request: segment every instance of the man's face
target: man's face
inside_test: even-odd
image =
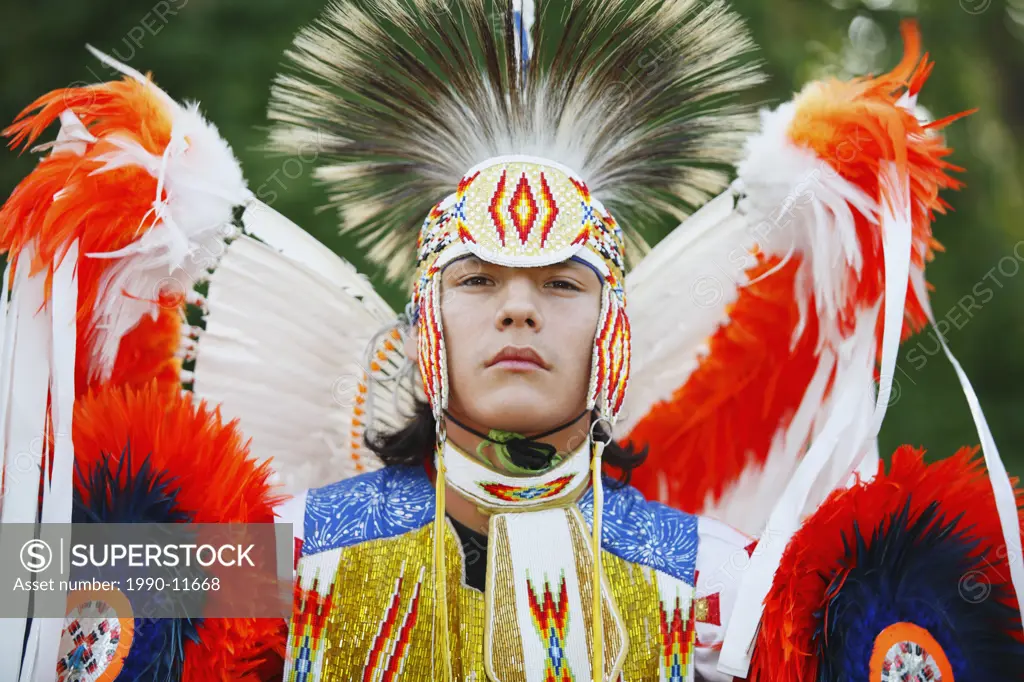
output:
[[[441,310],[447,354],[450,391],[449,410],[456,417],[478,427],[530,433],[551,429],[576,417],[585,409],[593,346],[600,310],[601,281],[596,273],[584,264],[571,261],[538,268],[510,268],[467,257],[450,264],[442,273]]]

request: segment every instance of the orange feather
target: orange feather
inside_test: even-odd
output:
[[[118,150],[109,138],[136,142],[150,153],[160,156],[169,142],[172,124],[171,111],[152,86],[127,78],[121,81],[51,91],[30,104],[3,133],[12,148],[31,145],[66,110],[71,110],[98,140],[87,144],[83,154],[68,148],[54,150],[18,185],[0,210],[0,253],[6,253],[13,266],[27,245],[33,247],[30,274],[46,273],[45,294],[50,296],[53,273],[74,241],[78,239],[77,380],[80,394],[92,378],[91,366],[98,321],[93,315],[102,296],[121,293],[101,291],[103,279],[117,260],[92,258],[85,254],[118,250],[132,243],[153,223],[146,217],[156,197],[157,179],[140,166],[128,166],[93,174],[104,165],[101,156]],[[136,333],[124,358],[118,360],[121,374],[134,374],[139,381],[146,370],[167,379],[173,366],[177,339],[171,344],[171,314],[160,314],[166,319],[148,325],[159,327],[164,335],[144,342]],[[149,347],[138,367],[129,369],[127,357],[140,357],[139,343]],[[158,347],[171,352],[160,359],[152,356]]]
[[[881,202],[892,203],[887,188],[879,182],[879,173],[889,161],[910,178],[912,226],[912,265],[921,270],[941,246],[932,236],[931,225],[936,213],[943,213],[950,206],[938,196],[941,189],[960,189],[962,184],[947,173],[964,170],[944,160],[952,151],[935,132],[971,112],[962,112],[929,124],[921,124],[912,112],[896,104],[905,93],[916,96],[934,65],[925,54],[922,58],[920,33],[914,21],[905,21],[901,26],[905,47],[903,59],[892,71],[877,77],[867,77],[844,81],[833,79],[812,84],[795,99],[796,109],[788,133],[793,144],[809,149],[826,162],[842,177]],[[850,294],[840,313],[840,330],[844,335],[852,332],[858,311],[875,304],[884,297],[884,266],[881,229],[855,211],[855,226],[864,264],[859,276],[851,269],[848,274]],[[922,305],[911,287],[907,294],[903,339],[919,330],[927,322]],[[880,345],[882,319],[876,336]]]
[[[709,341],[709,351],[682,387],[676,390],[670,400],[657,403],[630,433],[629,440],[636,446],[648,446],[650,461],[658,463],[657,467],[639,467],[633,474],[635,485],[648,496],[657,498],[659,473],[664,475],[668,485],[668,503],[687,512],[699,512],[708,500],[717,500],[724,491],[748,466],[763,465],[776,430],[786,424],[796,410],[816,367],[817,319],[812,310],[808,312],[808,326],[794,349],[790,349],[791,334],[800,316],[793,293],[795,275],[802,261],[796,256],[773,274],[739,290],[738,297],[729,310],[730,323],[719,327]],[[780,258],[758,255],[759,263],[745,273],[750,282],[779,265]]]

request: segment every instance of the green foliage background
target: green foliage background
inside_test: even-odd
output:
[[[1024,473],[1024,357],[1021,346],[1024,335],[1024,246],[1021,135],[1024,124],[1024,0],[734,0],[735,7],[747,17],[771,81],[751,96],[768,105],[783,101],[808,80],[826,74],[845,76],[888,68],[901,57],[898,23],[903,16],[917,16],[936,68],[919,101],[936,117],[977,107],[980,111],[948,128],[947,138],[955,152],[952,161],[966,168],[966,189],[947,196],[955,211],[938,219],[934,232],[947,249],[928,268],[936,317],[948,320],[947,339],[972,380],[1011,473]],[[9,123],[26,104],[50,89],[116,78],[85,51],[86,42],[145,72],[175,98],[196,100],[236,151],[252,190],[365,272],[372,272],[350,240],[338,236],[335,212],[322,209],[326,194],[310,178],[314,161],[274,158],[261,151],[269,86],[296,31],[319,14],[325,0],[166,0],[162,2],[43,0],[29,2],[2,1],[0,122]],[[881,437],[883,455],[903,442],[926,447],[935,458],[978,440],[953,371],[938,351],[934,336],[924,334],[907,341],[901,351],[892,405]],[[5,197],[35,163],[30,154],[0,153],[0,196]],[[392,287],[383,290],[396,307],[404,301],[405,293]],[[672,225],[653,227],[664,235]]]

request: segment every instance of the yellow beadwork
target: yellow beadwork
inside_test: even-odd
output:
[[[484,616],[484,639],[481,643],[485,670],[491,670],[505,682],[525,682],[526,674],[521,655],[521,634],[515,606],[515,594],[512,579],[514,572],[506,525],[501,522],[501,517],[492,517],[488,539],[488,581],[491,585],[491,598],[495,600],[493,622],[495,636],[489,648],[486,635],[488,605],[485,597]]]
[[[591,670],[597,668],[596,661],[601,657],[605,674],[615,671],[619,656],[624,649],[628,651],[629,642],[628,637],[620,638],[616,620],[621,617],[622,608],[618,608],[619,602],[613,598],[615,603],[610,604],[604,599],[600,628],[593,628],[593,616],[597,611],[596,601],[598,596],[594,591],[592,583],[592,576],[602,574],[606,553],[600,552],[600,562],[594,562],[590,544],[591,539],[585,536],[582,529],[586,527],[578,511],[574,510],[579,519],[579,525],[569,525],[575,552],[577,576],[580,576],[581,602],[584,606],[584,615],[588,645],[592,656]],[[600,642],[600,646],[595,647],[595,642]],[[601,678],[595,674],[596,680]]]
[[[622,680],[659,680],[659,656],[661,645],[659,605],[660,599],[654,569],[630,563],[606,552],[603,555],[603,571],[616,602],[621,605],[620,614],[628,636],[629,648],[622,670]]]
[[[710,615],[710,605],[707,597],[696,599],[694,608],[695,614],[695,620],[698,622],[708,622]]]
[[[433,592],[438,619],[443,623],[448,623],[449,627],[435,627],[434,640],[437,650],[448,651],[451,645],[450,640],[449,604],[453,601],[448,593],[447,570],[448,562],[445,532],[447,525],[439,526],[431,523],[434,529],[433,542],[433,562],[435,583]],[[435,486],[435,519],[445,519],[445,503],[446,499],[445,476],[446,469],[443,457],[438,456]],[[452,667],[450,657],[442,656],[439,661],[442,674],[441,679],[447,682],[453,682]],[[438,444],[438,454],[440,455],[444,445]]]
[[[332,597],[333,608],[325,623],[322,643],[324,660],[320,678],[321,682],[346,682],[361,679],[390,604],[397,600],[399,621],[405,615],[420,580],[420,599],[416,623],[395,682],[409,682],[443,678],[442,660],[431,633],[434,616],[432,573],[430,566],[433,553],[431,525],[400,536],[370,541],[342,549]],[[621,676],[626,681],[657,680],[661,644],[658,590],[654,571],[623,560],[607,552],[602,552],[603,571],[626,629],[629,645]],[[484,594],[463,584],[464,560],[461,546],[453,529],[446,522],[444,535],[446,558],[452,676],[457,681],[487,682],[484,666]],[[315,555],[300,560],[299,571],[302,575],[305,565],[314,566]],[[372,679],[376,682],[384,680],[382,669]],[[509,640],[518,641],[518,634],[509,632]]]
[[[584,197],[567,175],[557,169],[532,163],[516,162],[491,166],[472,174],[456,195],[456,228],[487,254],[503,258],[533,257],[566,249],[587,237],[590,225],[583,220]]]
[[[333,608],[325,623],[323,635],[325,647],[321,677],[324,682],[361,680],[388,610],[397,591],[399,609],[403,612],[407,609],[416,586],[409,577],[419,577],[421,569],[425,569],[423,579],[427,584],[420,586],[420,593],[430,595],[432,587],[432,573],[429,568],[432,552],[430,525],[407,535],[359,544],[342,550],[332,596]],[[411,643],[402,662],[403,675],[408,679],[429,678],[431,664],[430,633],[433,616],[433,599],[421,600]],[[305,557],[300,563],[299,570],[301,575]],[[399,577],[403,578],[399,589]]]
[[[418,266],[420,277],[431,271],[436,261],[450,244],[461,243],[485,260],[506,265],[525,266],[556,262],[566,259],[584,244],[609,268],[611,280],[624,281],[623,237],[613,218],[591,194],[583,180],[551,161],[499,160],[464,175],[454,194],[427,217],[420,235]]]

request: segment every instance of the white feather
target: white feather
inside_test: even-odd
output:
[[[706,341],[719,326],[728,322],[727,305],[736,299],[738,287],[746,282],[746,277],[730,255],[749,237],[743,217],[733,211],[734,197],[728,190],[706,205],[655,247],[627,277],[627,309],[630,315],[632,355],[630,384],[616,426],[616,435],[626,435],[657,402],[669,399],[673,391],[682,386],[707,350]]]
[[[97,138],[91,134],[85,126],[71,110],[64,110],[59,117],[61,124],[57,137],[54,141],[33,146],[31,150],[34,153],[50,150],[55,153],[69,152],[81,156],[86,152],[88,144],[97,142]]]
[[[163,100],[167,105],[174,105],[173,99],[158,87],[148,78],[136,69],[120,62],[90,45],[88,43],[85,48],[94,56],[107,66],[134,79],[139,82],[145,84],[153,89],[154,93]]]
[[[846,300],[848,283],[851,273],[859,275],[864,262],[856,234],[852,207],[876,225],[879,219],[877,202],[855,185],[839,176],[826,160],[818,158],[812,151],[798,147],[791,142],[787,133],[795,111],[794,102],[788,102],[771,111],[761,111],[761,131],[747,139],[744,160],[737,166],[739,185],[747,193],[741,204],[762,247],[769,253],[781,256],[793,248],[804,257],[808,273],[801,273],[801,282],[813,288],[822,330],[820,342],[838,343],[836,332],[838,312]],[[802,291],[798,303],[805,307],[810,291]],[[799,330],[806,324],[802,315]]]
[[[401,426],[400,410],[411,411],[411,400],[385,400],[395,393],[393,385],[384,388],[374,406],[376,413],[359,418],[356,412],[360,383],[366,385],[366,347],[377,330],[395,322],[396,315],[362,275],[283,217],[257,201],[242,218],[248,230],[266,243],[244,236],[233,241],[210,278],[205,330],[198,337],[193,392],[219,406],[226,418],[239,418],[241,427],[252,440],[251,450],[260,460],[270,460],[277,480],[289,494],[380,467],[380,462],[364,446],[351,448],[353,422],[380,419]]]
[[[170,286],[180,292],[190,290],[196,282],[202,280],[224,251],[226,239],[233,234],[233,209],[250,198],[239,164],[213,124],[203,118],[195,104],[181,106],[137,71],[91,48],[91,52],[107,64],[146,84],[165,104],[172,123],[170,141],[161,155],[152,154],[136,142],[113,133],[102,138],[118,148],[98,158],[105,163],[91,174],[98,174],[128,166],[140,167],[159,180],[151,209],[139,226],[142,236],[121,250],[104,253],[87,253],[85,257],[118,259],[101,282],[101,296],[94,313],[98,322],[97,357],[92,372],[95,377],[107,378],[112,370],[121,338],[146,315],[155,317],[158,312],[157,297]],[[69,135],[81,137],[74,118],[64,122]]]

